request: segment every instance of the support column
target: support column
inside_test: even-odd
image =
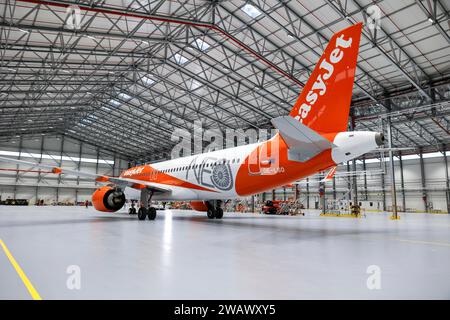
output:
[[[368,197],[367,180],[367,176],[366,169],[367,171],[366,165],[365,156],[362,161],[363,161],[364,180],[364,200],[367,201],[368,201]]]
[[[336,180],[334,175],[333,174],[332,181],[333,195],[333,199],[335,202],[337,198],[336,185]]]
[[[100,152],[98,148],[97,147],[96,162],[96,166],[95,173],[98,174],[99,162]],[[96,187],[98,184],[97,180],[95,183]]]
[[[347,179],[348,196],[349,201],[352,201],[353,198],[352,193],[352,177],[350,175],[350,163],[348,160],[346,164],[347,168],[348,180]]]
[[[81,177],[77,176],[76,186],[77,186],[75,190],[75,204],[76,206],[78,202],[78,198],[79,186],[80,178]],[[79,155],[79,157],[77,165],[77,170],[80,171],[81,171],[81,166],[82,148],[82,142],[80,142]]]
[[[35,203],[37,202],[38,198],[39,184],[41,180],[41,170],[37,170],[39,171],[38,173],[36,185],[35,194]],[[41,137],[40,153],[40,157],[38,163],[41,164],[42,160],[44,145],[44,136]]]
[[[62,179],[62,175],[60,173],[58,176],[58,181],[56,189],[56,204],[58,204],[59,200],[59,186],[61,183]],[[62,161],[64,145],[64,136],[62,136],[61,141],[60,159],[58,166],[61,167],[62,165]]]
[[[398,219],[397,206],[397,199],[395,181],[395,170],[392,147],[392,137],[391,122],[389,117],[388,119],[388,123],[387,127],[388,137],[389,155],[390,165],[390,172],[391,188],[391,192],[392,214],[392,219],[396,220]]]
[[[447,209],[447,213],[450,214],[450,197],[449,182],[448,163],[447,156],[445,148],[443,152],[445,165],[446,184],[446,197]]]
[[[307,180],[306,188],[307,196],[307,209],[311,208],[310,207],[310,202],[309,195],[310,197],[309,190],[309,178],[305,179]]]
[[[426,212],[430,211],[428,209],[428,199],[426,189],[426,180],[424,167],[423,154],[421,149],[419,154],[420,158],[420,164],[421,178],[422,194],[422,198],[424,202],[425,210]]]
[[[275,200],[276,196],[276,190],[274,189],[272,189],[272,200]]]
[[[19,173],[20,165],[18,164],[17,163],[16,168],[17,169],[16,174],[14,187],[13,194],[13,199],[16,199],[17,193],[17,186],[19,179]],[[20,136],[19,141],[19,153],[18,160],[21,160],[22,150],[23,142],[23,138],[24,137]]]
[[[400,173],[401,185],[402,199],[402,203],[403,211],[407,212],[406,211],[406,196],[404,180],[403,162],[401,153],[401,151],[399,155]]]

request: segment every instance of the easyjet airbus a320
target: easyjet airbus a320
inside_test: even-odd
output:
[[[180,200],[190,201],[193,209],[207,212],[207,217],[220,219],[223,215],[221,204],[222,200],[248,196],[291,183],[297,180],[327,169],[333,170],[337,164],[353,159],[375,149],[383,143],[383,134],[374,132],[360,131],[347,132],[347,126],[355,72],[362,27],[359,23],[334,34],[289,115],[273,118],[271,123],[280,131],[269,140],[252,144],[150,164],[141,165],[124,171],[119,177],[114,177],[87,173],[7,158],[1,160],[51,169],[55,173],[89,177],[106,185],[97,189],[92,196],[93,205],[98,211],[114,212],[122,208],[127,200],[140,200],[142,204],[138,213],[138,219],[143,220],[147,217],[152,221],[157,215],[149,200],[174,201]]]

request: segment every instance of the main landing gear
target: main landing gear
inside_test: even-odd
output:
[[[129,214],[132,215],[137,213],[136,206],[135,208],[135,203],[132,199],[131,203],[131,207],[129,209]]]
[[[151,200],[153,193],[152,191],[145,189],[141,191],[141,205],[138,211],[137,212],[138,220],[145,220],[147,216],[149,220],[155,220],[156,218],[156,209],[153,207],[151,207]]]
[[[220,200],[216,200],[212,201],[206,201],[207,208],[207,217],[210,219],[215,219],[213,218],[220,219],[223,217],[223,210],[221,207],[222,201]]]

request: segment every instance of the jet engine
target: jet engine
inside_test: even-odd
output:
[[[193,210],[206,212],[208,209],[204,201],[192,201],[191,200],[190,205]]]
[[[125,200],[125,195],[122,190],[113,188],[108,186],[104,186],[99,188],[93,193],[92,198],[92,202],[96,210],[106,212],[115,212],[122,208],[125,203],[126,199]]]

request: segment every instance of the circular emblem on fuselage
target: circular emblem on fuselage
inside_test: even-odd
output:
[[[225,163],[226,164],[222,163],[223,164],[216,165],[213,170],[212,174],[211,179],[215,187],[221,190],[229,190],[232,188],[233,184],[233,179],[231,169],[229,165]]]

